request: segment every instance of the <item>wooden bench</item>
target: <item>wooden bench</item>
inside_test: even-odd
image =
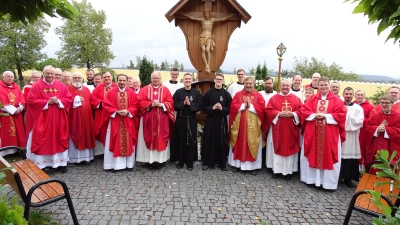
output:
[[[3,171],[6,175],[5,180],[21,198],[25,202],[24,219],[29,220],[30,207],[39,207],[44,206],[62,199],[66,199],[68,204],[74,225],[79,225],[73,205],[68,188],[64,181],[56,179],[52,179],[42,170],[34,164],[31,160],[27,159],[15,162],[10,165],[4,158],[0,156],[0,170],[4,168],[12,168]],[[20,150],[20,148],[13,146],[1,148],[0,151],[15,148]]]
[[[382,177],[378,178],[376,175],[365,173],[362,177],[352,198],[350,202],[346,216],[343,224],[346,225],[348,224],[353,210],[359,211],[375,217],[383,216],[383,210],[375,205],[370,191],[373,190],[381,194],[381,201],[383,205],[389,205],[392,209],[392,216],[395,216],[397,208],[400,206],[400,200],[396,197],[400,197],[400,191],[393,185],[387,184],[376,186],[375,185],[376,182],[393,182],[390,178],[386,178]],[[366,167],[366,171],[370,171],[371,165],[375,163],[381,163],[378,161],[374,161]]]

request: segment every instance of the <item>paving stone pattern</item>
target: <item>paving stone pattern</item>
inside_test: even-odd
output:
[[[93,163],[68,167],[68,174],[61,174],[56,171],[48,172],[50,176],[64,180],[69,187],[80,224],[107,225],[152,224],[160,225],[217,224],[260,224],[267,221],[269,225],[282,224],[304,225],[321,224],[342,224],[354,189],[347,188],[344,184],[340,184],[337,191],[328,191],[301,183],[299,174],[295,174],[292,180],[288,181],[281,177],[275,179],[271,178],[271,173],[263,168],[256,177],[247,172],[222,171],[218,169],[210,169],[202,172],[200,163],[196,162],[192,172],[185,169],[176,169],[174,165],[170,163],[158,170],[149,170],[143,165],[137,163],[133,172],[127,171],[120,171],[115,174],[103,171],[103,160],[97,158]],[[61,225],[73,224],[66,201],[59,201],[44,207],[47,212],[52,212],[53,221]],[[371,224],[372,220],[370,216],[354,211],[351,220],[351,224]],[[8,196],[16,194],[10,189]]]

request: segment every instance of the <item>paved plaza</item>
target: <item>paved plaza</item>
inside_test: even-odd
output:
[[[155,224],[174,225],[201,224],[261,224],[266,221],[270,224],[342,224],[347,210],[347,206],[355,189],[349,189],[344,184],[340,184],[337,191],[332,192],[304,184],[300,182],[299,174],[294,175],[292,180],[288,181],[281,177],[276,179],[271,178],[271,174],[265,169],[259,171],[255,177],[248,172],[224,172],[219,169],[210,169],[202,172],[200,163],[197,161],[192,172],[185,169],[176,169],[173,164],[167,163],[165,167],[158,170],[149,170],[144,165],[137,163],[133,172],[127,171],[120,171],[114,174],[103,170],[103,159],[97,159],[90,164],[86,164],[69,167],[68,174],[61,174],[56,171],[47,172],[52,177],[64,180],[69,187],[77,215],[81,225],[91,224],[102,225]],[[72,223],[66,201],[62,200],[44,207],[47,212],[52,212],[53,220],[61,225],[68,225]],[[371,217],[354,211],[351,220],[351,224],[371,224]],[[15,195],[10,188],[9,196]]]

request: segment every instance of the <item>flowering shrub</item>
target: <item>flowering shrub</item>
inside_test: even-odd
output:
[[[255,84],[254,86],[257,91],[261,91],[264,90],[264,81],[262,80],[255,80]]]

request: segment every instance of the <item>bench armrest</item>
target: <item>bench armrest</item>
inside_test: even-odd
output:
[[[61,185],[63,187],[64,195],[66,194],[70,195],[69,194],[68,188],[65,182],[61,180],[52,178],[53,179],[49,179],[41,181],[36,184],[30,188],[28,192],[26,198],[27,196],[27,203],[29,204],[31,203],[31,199],[33,194],[36,189],[45,184],[52,183],[57,183]]]

